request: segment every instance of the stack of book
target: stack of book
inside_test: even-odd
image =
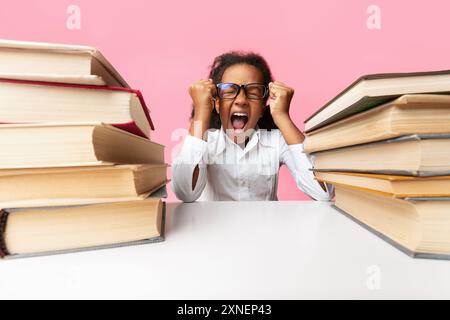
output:
[[[305,121],[305,151],[313,158],[315,175],[318,180],[335,185],[336,194],[334,206],[340,211],[413,257],[448,259],[450,254],[450,94],[450,71],[384,74],[363,76]]]
[[[49,254],[162,241],[164,236],[164,202],[167,166],[164,160],[164,146],[151,140],[150,133],[154,128],[148,109],[140,92],[132,89],[97,49],[91,47],[1,40],[0,48],[0,257],[16,257]]]

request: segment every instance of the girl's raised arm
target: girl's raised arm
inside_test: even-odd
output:
[[[172,185],[174,192],[179,199],[185,202],[192,202],[198,199],[205,188],[206,182],[206,165],[204,161],[207,145],[207,132],[209,128],[211,113],[214,106],[213,104],[216,88],[212,80],[200,80],[191,85],[189,89],[189,93],[192,99],[194,107],[194,114],[192,118],[188,136],[186,137],[179,155],[172,165],[172,174],[173,178]]]

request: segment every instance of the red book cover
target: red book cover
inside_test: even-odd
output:
[[[78,88],[85,89],[98,90],[121,91],[136,94],[140,102],[146,117],[149,123],[152,130],[154,130],[154,126],[150,116],[149,109],[148,109],[142,94],[139,90],[135,90],[130,88],[103,86],[87,85],[77,84],[57,83],[41,81],[20,80],[6,79],[0,79],[0,82],[14,83],[36,85],[52,86],[63,87]],[[134,121],[127,123],[110,124],[113,126],[131,133],[142,137],[147,138],[145,134],[141,131]]]

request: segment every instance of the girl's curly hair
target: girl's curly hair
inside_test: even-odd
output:
[[[263,57],[257,53],[237,51],[230,51],[215,58],[213,63],[210,67],[209,78],[213,80],[214,84],[220,83],[225,70],[230,67],[237,64],[246,64],[254,66],[262,73],[263,78],[263,82],[266,86],[273,81],[272,75],[269,66]],[[270,112],[270,108],[266,107],[261,118],[259,119],[258,123],[259,129],[278,129],[274,122]],[[211,115],[210,122],[210,128],[220,129],[221,125],[220,117],[214,107]],[[194,108],[192,108],[191,119],[194,117]],[[267,103],[267,97],[263,103]]]

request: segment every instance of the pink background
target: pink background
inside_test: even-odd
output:
[[[275,78],[295,88],[296,92],[291,107],[291,116],[302,130],[305,119],[361,74],[383,72],[395,72],[449,69],[450,45],[448,41],[450,2],[446,0],[408,1],[379,0],[313,1],[235,1],[190,0],[186,1],[144,1],[42,0],[36,1],[24,0],[0,1],[0,38],[91,45],[98,47],[125,77],[132,87],[142,90],[150,107],[156,130],[153,135],[154,139],[166,145],[166,159],[171,162],[171,154],[179,148],[180,136],[189,125],[190,99],[187,90],[189,84],[207,75],[207,69],[215,56],[231,49],[253,50],[260,53],[268,60]],[[296,187],[286,169],[281,169],[279,199],[308,199]],[[381,7],[381,30],[370,30],[366,27],[367,7],[372,4]],[[66,26],[68,5],[78,5],[81,9],[81,30],[69,30]]]

